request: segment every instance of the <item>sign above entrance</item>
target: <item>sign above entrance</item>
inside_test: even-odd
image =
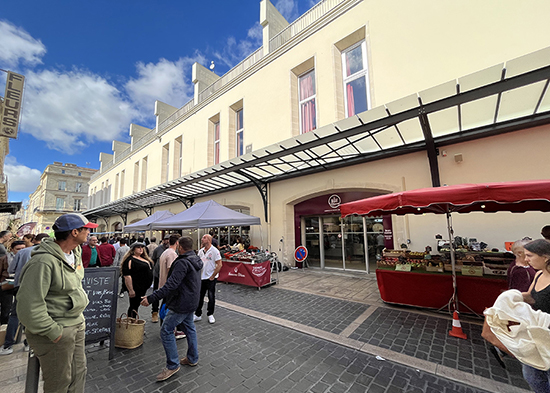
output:
[[[341,199],[339,195],[335,194],[334,194],[329,197],[328,202],[329,206],[333,209],[338,209],[341,203]]]
[[[295,260],[298,262],[302,262],[307,258],[308,252],[307,248],[303,246],[300,246],[296,248],[294,255]]]

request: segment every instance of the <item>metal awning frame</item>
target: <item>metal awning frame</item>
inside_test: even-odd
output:
[[[362,121],[361,114],[355,117],[357,124],[345,129],[348,119],[332,124],[333,130],[320,129],[230,160],[220,164],[89,210],[84,213],[90,219],[106,216],[120,215],[125,220],[128,212],[147,209],[150,213],[154,207],[181,200],[187,208],[198,198],[248,187],[256,187],[260,192],[264,206],[265,221],[268,221],[267,200],[269,183],[307,175],[319,172],[425,150],[428,157],[433,187],[440,185],[437,157],[438,147],[550,123],[550,111],[538,113],[550,83],[550,65],[506,79],[504,68],[501,80],[461,93],[458,82],[456,94],[425,104],[418,94],[418,106],[394,114],[386,107],[387,116],[366,123]],[[498,122],[502,93],[527,86],[545,80],[544,87],[532,114],[505,121]],[[484,126],[463,131],[461,105],[497,95],[493,123]],[[459,130],[443,136],[433,137],[429,115],[450,108],[456,108]],[[422,130],[424,140],[407,143],[399,128],[400,123],[417,118]],[[396,130],[402,145],[384,149],[377,139],[377,135],[393,126]],[[363,152],[358,144],[370,139],[379,147],[377,151]]]

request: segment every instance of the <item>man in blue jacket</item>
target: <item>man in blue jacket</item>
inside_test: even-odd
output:
[[[156,378],[158,382],[166,380],[179,371],[180,365],[196,366],[198,362],[198,350],[197,337],[193,318],[194,312],[198,306],[201,284],[201,271],[203,264],[201,260],[193,251],[193,240],[189,237],[181,237],[178,242],[178,251],[180,255],[172,264],[168,274],[168,279],[163,287],[155,291],[151,295],[142,297],[141,305],[148,306],[155,301],[164,299],[168,312],[161,327],[160,335],[167,358],[166,366]],[[176,326],[183,324],[187,338],[188,348],[186,357],[179,359],[174,331]]]

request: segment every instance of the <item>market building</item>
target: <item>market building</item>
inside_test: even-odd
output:
[[[51,232],[51,228],[57,217],[63,214],[73,212],[82,212],[88,209],[88,183],[91,177],[98,170],[79,166],[69,163],[54,162],[46,167],[41,176],[40,183],[35,190],[29,197],[29,203],[22,221],[22,223],[37,222],[32,233]]]
[[[100,171],[90,178],[90,208],[84,213],[102,225],[101,231],[115,231],[158,210],[182,211],[193,203],[212,199],[225,206],[262,218],[261,229],[245,228],[253,244],[282,253],[285,261],[293,264],[293,250],[300,244],[308,246],[310,267],[368,271],[383,247],[397,248],[403,245],[417,251],[436,244],[435,235],[446,233],[445,225],[437,216],[400,216],[340,218],[340,203],[403,190],[468,183],[545,179],[550,171],[546,148],[550,145],[550,96],[547,89],[550,76],[550,25],[546,22],[550,3],[536,0],[530,8],[514,1],[442,3],[436,0],[371,2],[360,0],[323,0],[290,25],[268,0],[260,1],[260,22],[263,28],[263,46],[221,77],[196,62],[193,67],[194,98],[180,109],[158,101],[154,105],[156,125],[153,129],[130,124],[131,143],[113,141],[113,152],[100,154]],[[454,224],[457,235],[473,237],[495,248],[524,236],[537,237],[542,226],[550,223],[549,214],[533,212],[519,215],[508,213],[456,215]]]

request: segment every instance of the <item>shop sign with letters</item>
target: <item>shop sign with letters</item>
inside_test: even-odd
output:
[[[24,76],[12,72],[8,72],[3,106],[2,107],[0,129],[0,136],[3,136],[13,138],[17,138],[22,102],[24,80]]]

